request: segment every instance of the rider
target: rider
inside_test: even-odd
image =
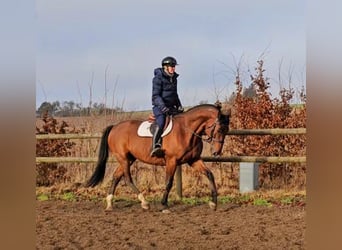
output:
[[[154,69],[154,77],[152,81],[153,85],[152,90],[152,97],[153,113],[156,119],[156,128],[153,135],[153,140],[152,147],[151,156],[155,156],[159,157],[163,155],[163,152],[161,148],[161,137],[165,123],[166,115],[172,115],[183,112],[184,110],[181,104],[177,91],[177,78],[179,75],[174,71],[177,64],[176,58],[169,56],[163,59],[161,63],[162,67]]]

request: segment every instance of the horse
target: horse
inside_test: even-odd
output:
[[[173,184],[174,177],[177,165],[186,164],[204,174],[209,180],[211,192],[211,199],[208,204],[211,209],[216,210],[217,204],[217,190],[213,174],[210,169],[206,166],[201,158],[204,140],[211,144],[210,149],[213,156],[217,156],[221,154],[224,142],[229,126],[229,114],[224,114],[221,110],[221,104],[203,104],[195,106],[182,113],[170,117],[173,123],[173,127],[170,133],[166,135],[162,138],[162,148],[165,154],[161,157],[150,157],[150,151],[152,142],[151,138],[138,136],[137,132],[139,125],[143,122],[140,120],[128,120],[106,127],[101,138],[97,165],[92,175],[86,183],[85,187],[93,187],[103,181],[105,173],[106,163],[110,153],[114,156],[119,164],[114,171],[112,182],[106,200],[107,203],[106,210],[113,210],[112,202],[115,190],[123,176],[127,184],[137,195],[143,209],[149,209],[149,205],[144,196],[135,185],[132,180],[130,169],[131,164],[136,160],[153,165],[165,166],[165,170],[166,174],[165,178],[166,184],[164,193],[161,202],[164,211],[168,211],[168,197]]]

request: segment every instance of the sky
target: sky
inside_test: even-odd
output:
[[[128,0],[60,0],[56,1],[36,0],[36,108],[44,101],[73,101],[87,107],[90,99],[94,102],[105,103],[107,107],[120,107],[128,111],[148,110],[152,108],[151,99],[153,73],[155,68],[160,67],[161,60],[167,56],[174,56],[179,64],[176,69],[178,75],[178,92],[183,106],[191,106],[204,102],[213,103],[218,99],[223,100],[228,97],[235,91],[234,80],[238,68],[245,86],[250,84],[249,74],[254,74],[258,59],[264,60],[265,76],[269,78],[271,95],[276,97],[281,87],[291,87],[298,91],[305,85],[306,59],[305,0],[281,0],[277,1],[267,0],[251,1],[241,0],[237,1],[225,0],[175,0],[166,2],[153,0],[138,1]]]

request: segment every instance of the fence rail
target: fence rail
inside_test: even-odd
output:
[[[285,129],[275,128],[273,129],[247,129],[231,130],[227,132],[227,135],[285,135],[302,134],[306,134],[306,128],[289,128]],[[102,134],[100,133],[95,133],[93,134],[37,134],[36,137],[37,140],[46,139],[96,139],[101,138]]]
[[[306,156],[300,157],[274,157],[246,156],[236,156],[222,157],[218,157],[202,156],[202,160],[206,162],[247,162],[264,163],[268,162],[269,163],[285,163],[283,162],[292,163],[306,163]],[[36,157],[36,163],[97,163],[97,157]],[[110,157],[107,162],[115,163],[117,162],[115,158]]]
[[[285,162],[292,163],[306,163],[306,156],[299,157],[295,157],[259,156],[239,156],[217,157],[203,156],[202,160],[206,162],[250,162],[263,163],[267,162],[272,163],[281,163]],[[227,135],[288,135],[302,134],[306,134],[306,128],[276,128],[272,129],[252,129],[230,130]],[[97,157],[36,157],[36,163],[57,163],[55,162],[64,163],[92,163],[97,162]],[[37,134],[36,137],[37,140],[48,139],[97,139],[101,138],[102,134],[100,133],[96,133],[94,134]],[[116,162],[115,158],[110,157],[108,161],[111,162]]]

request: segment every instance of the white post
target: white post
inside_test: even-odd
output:
[[[259,188],[258,187],[258,175],[259,163],[240,162],[239,174],[240,172],[239,181],[239,187],[240,193],[250,192],[254,191]]]

